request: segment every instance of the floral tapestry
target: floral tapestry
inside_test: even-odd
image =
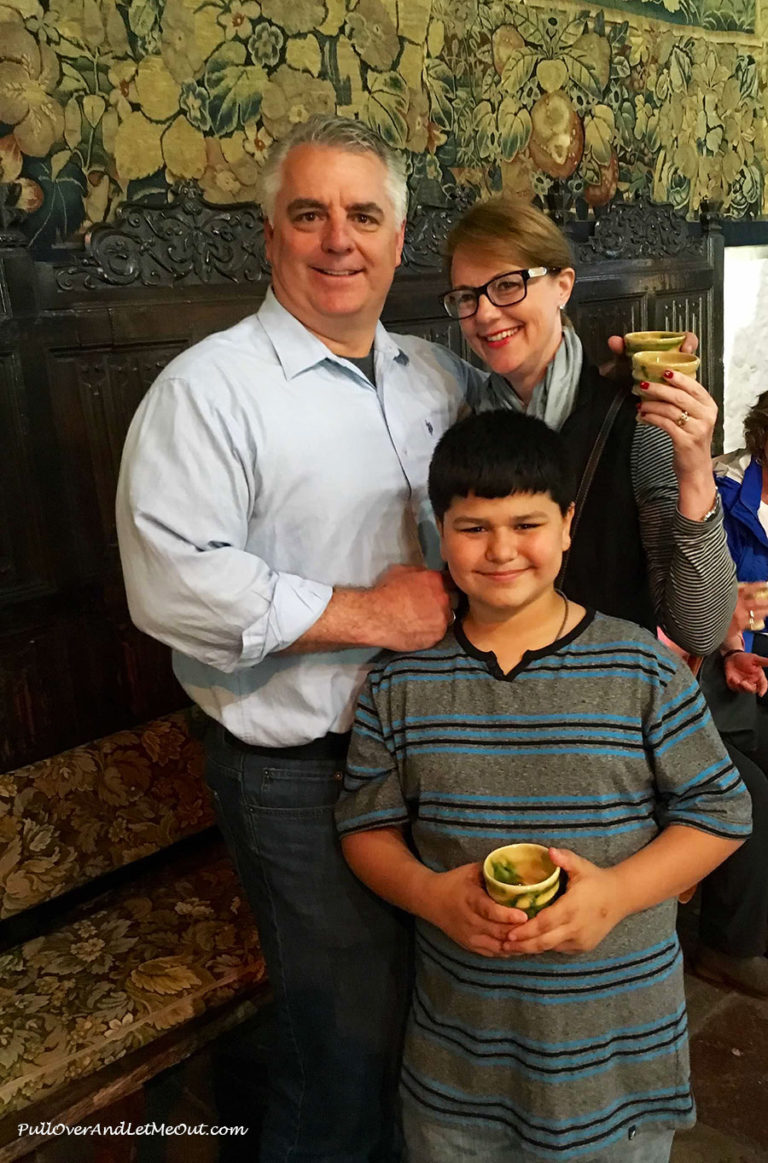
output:
[[[735,31],[749,33],[755,33],[757,23],[756,0],[594,0],[594,2],[630,14],[659,19],[682,25],[692,25],[705,30],[716,31]]]
[[[213,203],[255,200],[260,167],[268,145],[313,111],[331,111],[362,118],[407,155],[412,201],[442,206],[460,186],[478,194],[503,189],[544,196],[556,180],[570,196],[598,206],[620,192],[642,192],[694,216],[705,197],[734,217],[766,211],[765,175],[767,138],[765,44],[755,37],[731,37],[574,5],[541,8],[505,0],[74,0],[0,0],[0,180],[18,183],[30,235],[40,247],[110,219],[124,199],[164,199],[179,178],[195,179]],[[632,11],[675,15],[677,0],[631,0]],[[717,11],[747,26],[751,11],[742,0],[727,0]],[[698,23],[709,21],[710,0],[680,0],[680,12],[696,6]]]

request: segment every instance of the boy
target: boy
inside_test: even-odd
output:
[[[409,1163],[567,1159],[659,1163],[669,1158],[674,1129],[693,1124],[681,958],[675,931],[676,896],[728,857],[749,833],[750,806],[689,671],[645,630],[573,604],[554,587],[570,537],[573,495],[561,438],[539,421],[505,410],[468,417],[446,431],[434,454],[428,483],[446,562],[467,603],[440,645],[413,655],[388,657],[373,670],[359,703],[337,822],[346,858],[357,875],[380,896],[417,916],[416,977],[404,1053],[402,1090]],[[568,877],[566,892],[534,919],[496,904],[484,893],[479,863],[492,848],[518,841],[543,842]]]

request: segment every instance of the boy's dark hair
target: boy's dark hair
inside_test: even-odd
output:
[[[428,486],[430,501],[440,523],[455,497],[465,497],[472,493],[483,498],[497,498],[517,494],[548,493],[564,515],[574,498],[575,492],[571,467],[565,444],[560,435],[539,420],[509,410],[495,410],[469,416],[457,422],[446,431],[435,448],[429,471]]]

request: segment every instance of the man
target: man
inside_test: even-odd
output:
[[[311,119],[274,148],[263,176],[265,232],[273,284],[259,313],[184,352],[161,373],[137,412],[126,441],[117,500],[118,532],[131,616],[139,627],[173,647],[175,672],[187,692],[215,722],[207,741],[208,778],[220,821],[257,919],[278,1011],[277,1045],[270,1067],[271,1100],[262,1137],[261,1162],[316,1160],[352,1163],[390,1158],[396,1063],[407,969],[401,920],[353,877],[340,854],[332,820],[357,692],[378,649],[421,650],[442,639],[451,614],[440,566],[436,537],[430,547],[426,474],[434,444],[456,415],[474,370],[443,348],[415,338],[389,335],[377,321],[401,256],[406,210],[403,162],[363,124],[321,115]]]

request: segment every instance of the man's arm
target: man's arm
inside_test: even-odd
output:
[[[371,589],[338,590],[314,579],[273,569],[267,561],[245,549],[249,516],[259,489],[255,449],[241,446],[208,400],[194,397],[184,382],[170,378],[156,385],[142,404],[127,437],[117,494],[117,527],[127,595],[132,618],[140,629],[187,655],[227,673],[254,666],[267,655],[287,650],[310,651],[362,646],[409,650],[427,647],[442,638],[449,619],[449,601],[439,573],[412,567],[391,570]]]

